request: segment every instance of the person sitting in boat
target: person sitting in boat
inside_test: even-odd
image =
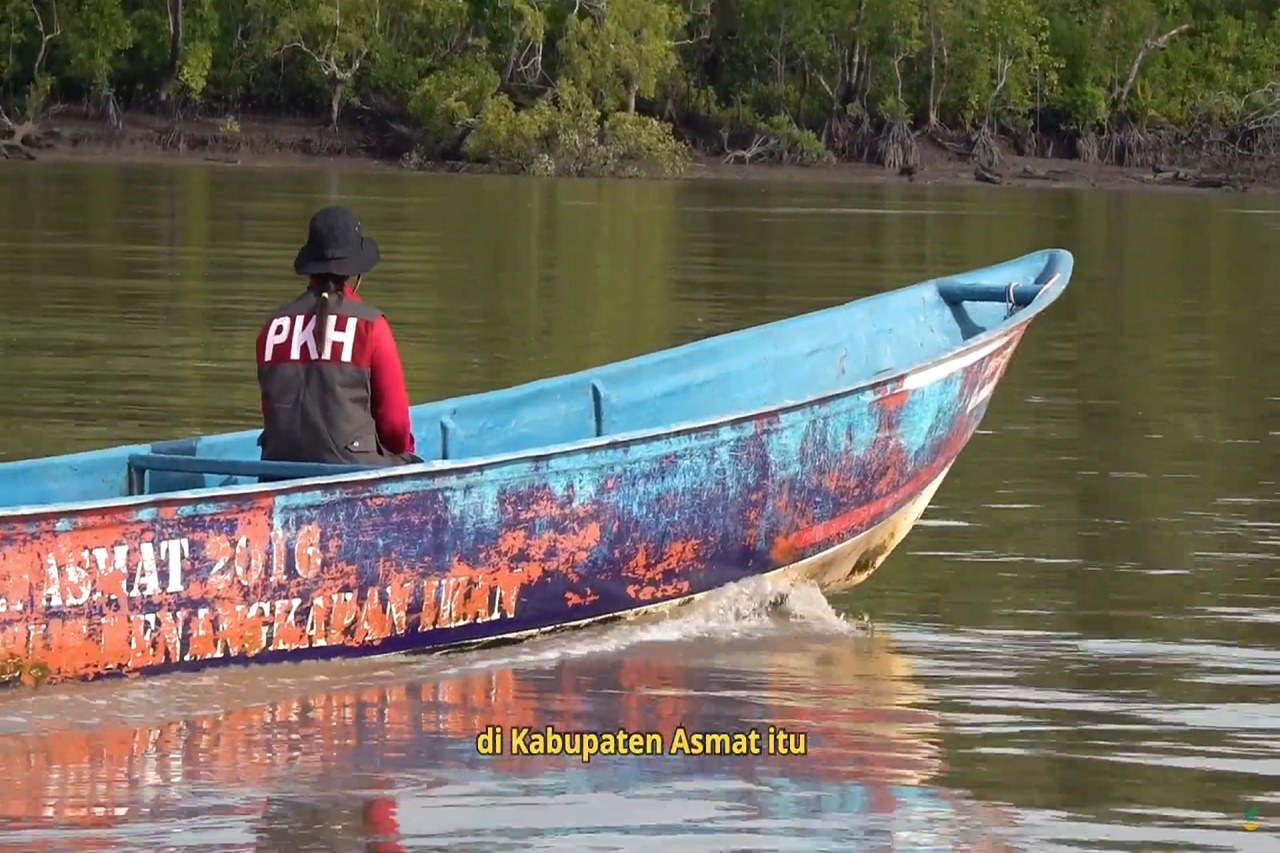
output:
[[[402,365],[389,323],[380,311],[357,296],[363,277],[380,261],[377,241],[362,234],[359,219],[347,208],[332,205],[319,211],[310,219],[308,239],[295,258],[295,272],[310,279],[305,291],[273,313],[264,324],[257,339],[257,359],[264,428],[259,440],[263,460],[385,466],[418,462]]]

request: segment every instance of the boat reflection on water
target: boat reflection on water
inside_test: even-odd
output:
[[[785,632],[749,639],[635,645],[624,650],[532,663],[527,659],[419,679],[333,690],[156,726],[77,729],[0,737],[0,848],[36,851],[161,844],[247,850],[401,850],[426,843],[478,850],[535,838],[573,844],[627,847],[628,833],[665,847],[704,849],[765,843],[774,849],[816,849],[832,842],[848,849],[1011,849],[992,830],[1008,818],[928,782],[943,770],[938,715],[922,707],[926,694],[884,633],[855,636]],[[807,754],[794,756],[596,756],[586,764],[577,756],[478,755],[475,737],[488,726],[660,732],[666,745],[681,724],[691,731],[743,731],[773,725],[807,735]]]

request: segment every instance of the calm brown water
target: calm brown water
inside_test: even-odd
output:
[[[232,169],[0,164],[0,284],[10,304],[0,335],[0,459],[256,426],[253,342],[261,315],[293,293],[292,259],[313,208],[338,200],[357,209],[385,256],[366,288],[396,328],[414,400],[483,390],[625,357],[1054,245],[1077,254],[1073,287],[1028,333],[976,436],[918,527],[869,584],[829,602],[802,588],[779,613],[761,586],[726,591],[694,614],[447,659],[270,668],[7,696],[0,703],[0,849],[7,850],[1280,850],[1280,340],[1271,328],[1279,312],[1280,200],[1239,196],[800,185],[737,182],[625,183]],[[668,731],[681,722],[697,731],[777,724],[809,734],[806,757],[597,758],[590,762],[477,755],[474,738],[487,724]],[[1248,808],[1257,808],[1257,829],[1242,828]]]

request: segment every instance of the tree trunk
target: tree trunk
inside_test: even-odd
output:
[[[334,82],[330,108],[330,124],[333,129],[337,128],[340,111],[347,84],[344,79],[339,78]]]
[[[184,35],[183,12],[184,0],[165,0],[168,14],[170,41],[168,59],[164,70],[160,92],[162,101],[170,101],[180,68]]]
[[[939,115],[939,104],[941,96],[938,78],[938,34],[936,25],[930,18],[929,25],[929,79],[927,109],[927,125],[931,130],[940,126]]]

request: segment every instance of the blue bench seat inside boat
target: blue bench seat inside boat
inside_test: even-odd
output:
[[[930,281],[805,315],[710,338],[628,360],[510,388],[419,405],[410,410],[419,454],[425,460],[459,460],[524,452],[639,431],[658,430],[782,406],[856,386],[877,376],[906,369],[934,359],[1005,320],[1011,280],[1031,286],[1030,293],[1018,292],[1014,301],[1026,302],[1064,257],[1048,250],[955,277]],[[157,494],[194,489],[212,489],[257,482],[260,475],[288,479],[345,473],[353,467],[263,463],[258,459],[257,428],[238,432],[0,463],[0,508],[109,499],[137,493]]]

